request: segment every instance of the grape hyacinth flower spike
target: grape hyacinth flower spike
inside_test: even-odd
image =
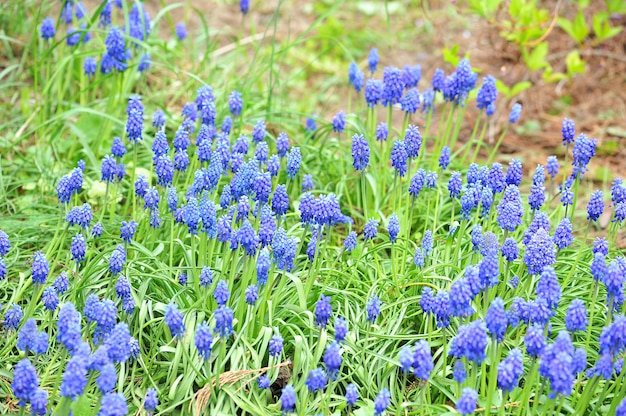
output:
[[[149,388],[146,393],[144,400],[144,409],[151,415],[155,410],[156,412],[156,408],[159,404],[159,402],[156,389],[152,388]]]
[[[282,390],[280,399],[282,414],[291,413],[295,411],[296,399],[296,395],[294,387],[288,383]]]
[[[333,117],[332,121],[333,131],[337,133],[341,133],[344,131],[346,124],[346,115],[344,111],[340,111]]]
[[[368,62],[370,73],[373,75],[376,71],[380,58],[377,48],[373,47],[370,51],[368,57]]]
[[[376,321],[380,313],[381,302],[378,296],[374,295],[368,300],[366,307],[367,319],[368,322],[373,323]]]
[[[513,124],[517,122],[519,119],[521,115],[522,109],[522,105],[519,103],[515,103],[512,108],[509,117],[509,123]]]
[[[353,166],[355,170],[359,171],[363,171],[369,164],[370,155],[370,151],[369,146],[363,135],[355,134],[352,139],[352,148]]]
[[[321,295],[316,305],[315,310],[315,314],[316,324],[325,329],[332,313],[332,307],[330,301],[331,301],[330,297],[325,296]]]
[[[396,213],[394,213],[390,216],[388,226],[389,237],[391,242],[394,243],[396,242],[398,235],[400,231],[400,226],[398,217]]]
[[[178,338],[182,338],[185,332],[185,326],[183,320],[183,315],[178,309],[177,304],[171,303],[166,306],[165,311],[165,322],[169,328],[172,336]]]
[[[468,387],[463,389],[461,397],[458,400],[456,404],[456,409],[461,415],[466,416],[473,414],[476,409],[478,400],[478,396],[477,392],[473,389]]]
[[[391,398],[391,394],[389,390],[385,388],[380,391],[376,397],[374,404],[374,415],[376,416],[383,415],[385,411],[386,411],[390,404]]]

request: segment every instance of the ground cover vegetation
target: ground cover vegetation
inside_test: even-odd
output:
[[[239,3],[243,29],[256,32],[225,45],[191,4],[162,5],[152,14],[143,2],[108,1],[89,4],[67,1],[26,5],[6,27],[14,28],[27,17],[37,24],[11,71],[23,73],[2,89],[17,92],[4,101],[6,136],[0,171],[3,217],[0,235],[1,368],[2,412],[41,415],[212,414],[384,415],[431,414],[626,414],[624,289],[626,260],[615,241],[626,217],[626,188],[618,176],[598,186],[587,173],[598,144],[568,119],[561,120],[562,156],[548,156],[543,164],[528,167],[518,158],[500,164],[497,151],[525,112],[520,102],[503,102],[495,77],[477,72],[466,57],[446,69],[421,67],[417,61],[398,67],[383,65],[387,57],[375,47],[342,69],[343,109],[327,119],[289,109],[280,72],[285,53],[305,42],[306,33],[284,42],[276,39],[279,7],[259,34],[248,19],[255,9],[246,0]],[[202,24],[192,31],[174,18],[176,11],[197,15]],[[485,138],[494,124],[503,126],[493,143]],[[333,13],[338,4],[325,9],[314,26]],[[479,115],[467,130],[467,109]],[[36,182],[19,171],[40,173]],[[178,61],[186,53],[196,59]]]

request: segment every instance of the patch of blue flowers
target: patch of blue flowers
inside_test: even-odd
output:
[[[28,265],[15,260],[24,243],[0,229],[0,279],[9,300],[2,308],[4,340],[0,346],[11,367],[11,403],[36,415],[80,413],[91,407],[100,415],[157,414],[234,411],[254,415],[252,400],[268,414],[401,414],[431,407],[471,415],[480,405],[487,413],[516,414],[556,413],[585,414],[596,405],[611,414],[626,415],[625,384],[626,322],[624,311],[626,260],[616,247],[616,234],[626,218],[626,189],[620,179],[613,180],[609,201],[602,190],[591,191],[584,213],[578,205],[597,143],[564,119],[562,133],[566,153],[572,151],[571,167],[552,155],[523,182],[523,161],[483,164],[462,155],[482,148],[483,136],[474,134],[463,144],[457,142],[463,115],[476,88],[477,128],[496,113],[496,79],[487,75],[477,89],[478,76],[466,58],[449,74],[437,68],[428,87],[420,87],[423,72],[420,66],[383,67],[381,80],[375,78],[381,59],[377,49],[370,50],[365,72],[352,62],[347,75],[355,94],[363,94],[354,111],[340,111],[328,123],[316,117],[307,120],[307,141],[302,144],[252,114],[240,91],[225,92],[203,84],[179,112],[153,108],[137,95],[128,96],[125,126],[97,167],[81,162],[57,181],[56,192],[63,226],[48,245],[35,247]],[[151,58],[140,50],[150,34],[150,16],[139,2],[131,6],[126,26],[113,27],[116,0],[100,8],[99,24],[106,33],[104,55],[84,61],[85,75],[126,71],[139,52],[138,71],[148,70]],[[336,135],[347,159],[340,161],[349,189],[319,183],[319,172],[307,171],[311,151],[323,133]],[[67,25],[85,20],[84,4],[67,0],[61,18]],[[67,44],[73,47],[91,40],[89,30],[68,28]],[[55,21],[45,18],[39,32],[47,43],[55,38]],[[514,103],[501,133],[521,118],[522,105]],[[107,190],[94,198],[88,194],[94,181]],[[188,37],[184,24],[175,26],[179,43]],[[386,107],[387,123],[377,121],[377,107]],[[51,365],[62,374],[55,383],[48,382]],[[430,133],[432,121],[441,113],[439,134]],[[598,222],[611,211],[608,233]],[[404,117],[401,131],[393,123],[394,114]],[[604,235],[591,245],[590,229]],[[248,13],[249,2],[241,1],[241,12]],[[366,113],[364,124],[352,123]]]

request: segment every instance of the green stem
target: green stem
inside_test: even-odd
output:
[[[485,414],[488,415],[491,413],[491,407],[493,396],[497,382],[497,362],[499,361],[500,353],[500,346],[494,338],[492,344],[491,352],[492,352],[490,365],[487,395],[485,409]]]
[[[408,127],[409,117],[409,112],[405,113],[403,120],[402,129],[400,133],[401,134],[406,134],[406,131]]]
[[[565,156],[563,168],[562,186],[562,190],[565,186],[565,184],[567,176],[566,173],[569,155],[569,142],[568,142],[565,147]]]
[[[534,399],[533,402],[531,413],[531,415],[536,415],[537,409],[539,402],[544,390],[545,385],[545,381],[542,380],[538,394],[536,394]]]
[[[518,409],[517,416],[521,416],[522,412],[522,408],[524,410],[530,395],[531,390],[534,386],[533,383],[536,372],[536,368],[537,360],[533,359],[530,366],[527,379],[525,381],[524,389],[523,389],[520,402]]]
[[[196,278],[196,264],[197,260],[196,247],[196,234],[190,234],[190,242],[191,242],[190,246],[191,256],[190,254],[191,260],[189,274],[194,286],[195,291],[198,295],[200,292],[199,279]],[[171,275],[174,277],[175,279],[175,275]]]
[[[307,279],[305,286],[305,294],[308,295],[311,291],[313,287],[317,273],[316,273],[320,259],[319,261],[320,246],[324,229],[324,227],[320,227],[317,231],[316,244],[313,264],[310,267]]]
[[[435,170],[436,165],[438,162],[437,157],[440,153],[443,146],[443,143],[447,143],[447,138],[452,124],[453,114],[456,106],[451,104],[446,118],[445,127],[443,131],[443,134],[439,134],[435,141],[435,146],[432,160],[430,169]],[[441,123],[439,127],[441,128]]]
[[[428,112],[427,115],[424,130],[424,138],[427,138],[428,136],[432,120],[433,111],[433,107],[431,107]]]
[[[170,242],[169,247],[170,245],[169,256],[169,261],[170,275],[174,275],[173,265],[174,247],[174,227],[175,221],[173,217],[173,215],[170,222]]]
[[[240,286],[240,290],[242,294],[243,294],[248,286],[250,279],[252,270],[254,270],[254,262],[252,261],[253,257],[247,256],[244,262],[244,269],[242,273],[242,278]],[[243,322],[244,314],[247,308],[247,303],[241,299],[239,303],[236,315],[238,322]]]
[[[368,205],[368,201],[366,197],[366,182],[365,171],[362,171],[361,174],[360,182],[361,188],[361,195],[363,207],[364,217],[365,221],[369,221]]]
[[[562,288],[565,290],[570,280],[573,276],[577,269],[577,267],[580,261],[581,256],[584,250],[582,248],[586,246],[587,239],[591,226],[591,222],[588,222],[588,224],[581,242],[581,247],[578,251],[575,262],[567,276],[562,284]]]
[[[580,177],[577,177],[574,182],[574,194],[572,206],[571,218],[572,224],[574,221],[574,217],[576,210],[578,196],[580,180]],[[589,227],[591,224],[591,219],[589,222]]]
[[[492,163],[493,160],[505,136],[508,131],[510,124],[511,123],[508,123],[502,132],[496,144],[492,150],[490,154],[487,162],[488,164]]]
[[[609,389],[609,387],[610,383],[606,382],[605,381],[604,386],[594,407],[594,412],[591,414],[597,414],[600,407],[602,407],[603,403],[604,400]],[[559,413],[554,413],[557,414]]]
[[[614,386],[622,385],[621,386],[618,393],[613,396],[608,414],[614,414],[617,407],[626,395],[626,383],[624,379],[626,378],[625,372],[626,370],[626,361],[622,366],[619,377],[614,384]]]
[[[442,361],[442,375],[444,380],[446,379],[447,375],[447,349],[448,343],[446,339],[446,327],[442,328],[442,340],[443,344]]]
[[[452,136],[451,135],[450,142],[449,146],[452,152],[453,149],[454,150],[463,121],[465,113],[467,109],[467,105],[466,105],[462,107],[460,111],[457,110],[457,116],[455,120],[455,123]]]
[[[388,105],[387,110],[387,115],[388,135],[388,140],[391,140],[393,131],[392,120],[392,106],[390,105]]]
[[[468,156],[474,142],[480,123],[481,125],[481,120],[483,111],[482,108],[475,122],[473,130],[469,140],[467,144],[466,143],[466,148],[463,154],[462,159],[463,163],[466,163],[467,156]]]
[[[438,193],[437,194],[436,198],[434,214],[433,225],[432,229],[434,234],[437,230],[437,224],[439,212],[439,207],[440,197],[438,188],[434,191]]]
[[[71,399],[68,397],[63,397],[58,404],[54,412],[52,413],[55,415],[62,416],[66,416],[69,414],[71,405],[72,403]]]
[[[505,410],[506,406],[505,405],[508,399],[509,394],[508,391],[504,390],[503,391],[503,395],[502,402],[499,408],[499,414],[500,416],[504,416],[505,414]]]
[[[132,195],[133,211],[132,215],[134,220],[135,218],[136,220],[136,211],[137,213],[136,206],[136,200],[137,198],[133,188],[136,180],[137,158],[137,142],[133,142],[133,159],[132,176],[131,174],[132,181],[130,187]]]
[[[473,156],[471,162],[475,162],[477,159],[480,149],[482,146],[484,139],[484,138],[488,124],[488,120],[484,120],[483,124],[479,138],[475,148]]]
[[[563,396],[560,401],[554,414],[557,415],[561,415],[561,411],[563,404],[564,406],[565,399]]]

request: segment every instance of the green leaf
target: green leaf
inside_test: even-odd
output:
[[[511,88],[510,88],[500,80],[496,78],[496,86],[498,91],[504,95],[507,99],[512,97]]]
[[[471,12],[480,16],[484,18],[490,18],[494,13],[502,2],[502,0],[469,0],[468,3],[470,7]]]
[[[567,74],[562,73],[558,72],[553,72],[553,69],[550,65],[549,67],[545,69],[544,74],[543,72],[542,77],[547,83],[557,82],[559,81],[567,78]]]
[[[78,414],[87,416],[96,415],[96,409],[92,408],[91,401],[86,395],[83,395],[78,398],[78,400],[72,404],[72,410],[73,414]]]
[[[397,14],[403,12],[405,9],[404,5],[400,2],[383,2],[366,1],[357,3],[357,10],[365,15],[370,16],[379,15],[385,13],[386,7],[389,14]]]
[[[592,22],[592,26],[594,33],[597,38],[602,38],[604,33],[604,27],[605,29],[604,23],[606,22],[606,18],[600,13],[598,13],[593,16]]]
[[[611,16],[607,13],[598,13],[593,16],[593,21],[592,26],[596,37],[599,42],[601,42],[615,36],[621,32],[623,28],[621,27],[611,27],[609,21]]]
[[[595,177],[597,181],[601,182],[606,178],[608,178],[612,176],[612,174],[609,168],[605,166],[600,166],[596,169],[595,173]]]
[[[511,0],[508,11],[511,17],[515,18],[519,18],[520,15],[524,4],[524,0]]]
[[[603,39],[602,38],[603,41],[615,36],[621,33],[623,29],[623,27],[612,27],[607,32]]]
[[[182,380],[184,376],[185,375],[181,374],[170,384],[170,389],[168,395],[169,400],[173,400],[176,395],[178,385]],[[207,382],[211,382],[213,381],[209,381]]]
[[[610,135],[622,138],[626,138],[626,128],[623,128],[619,126],[611,126],[607,128],[606,132]]]
[[[30,114],[32,110],[32,106],[29,104],[31,100],[32,92],[31,88],[27,87],[24,87],[20,89],[20,98],[21,96],[20,102],[20,106],[22,114],[26,117],[30,116]]]
[[[578,51],[574,50],[567,55],[565,60],[568,73],[570,76],[579,73],[586,73],[585,61],[579,55]]]
[[[528,67],[531,71],[537,70],[548,66],[548,62],[544,59],[547,55],[548,51],[548,42],[541,42],[527,55],[525,59]]]
[[[582,42],[589,34],[589,30],[586,24],[585,18],[583,12],[579,11],[573,23],[573,29],[574,37],[573,35],[574,40],[578,43],[582,43]]]
[[[606,7],[608,12],[611,14],[625,14],[626,12],[626,3],[622,0],[605,0]]]
[[[353,413],[356,416],[369,416],[373,414],[374,410],[374,408],[373,403],[369,402],[366,406],[363,406],[355,410]]]
[[[485,0],[484,3],[485,10],[488,15],[493,15],[498,8],[503,2],[502,0]]]
[[[511,90],[510,93],[511,96],[515,96],[519,94],[527,89],[533,85],[530,81],[523,81],[514,85]]]
[[[573,23],[569,21],[571,20],[565,18],[559,17],[557,20],[557,25],[569,35],[570,37],[575,38],[574,28],[573,27]]]
[[[453,48],[444,47],[442,51],[442,53],[444,61],[449,63],[454,66],[457,66],[461,58],[458,55],[459,50],[459,46],[460,45],[456,44],[451,47]]]
[[[615,140],[608,140],[602,144],[597,150],[598,154],[610,155],[614,155],[619,153],[619,145],[617,141]]]

